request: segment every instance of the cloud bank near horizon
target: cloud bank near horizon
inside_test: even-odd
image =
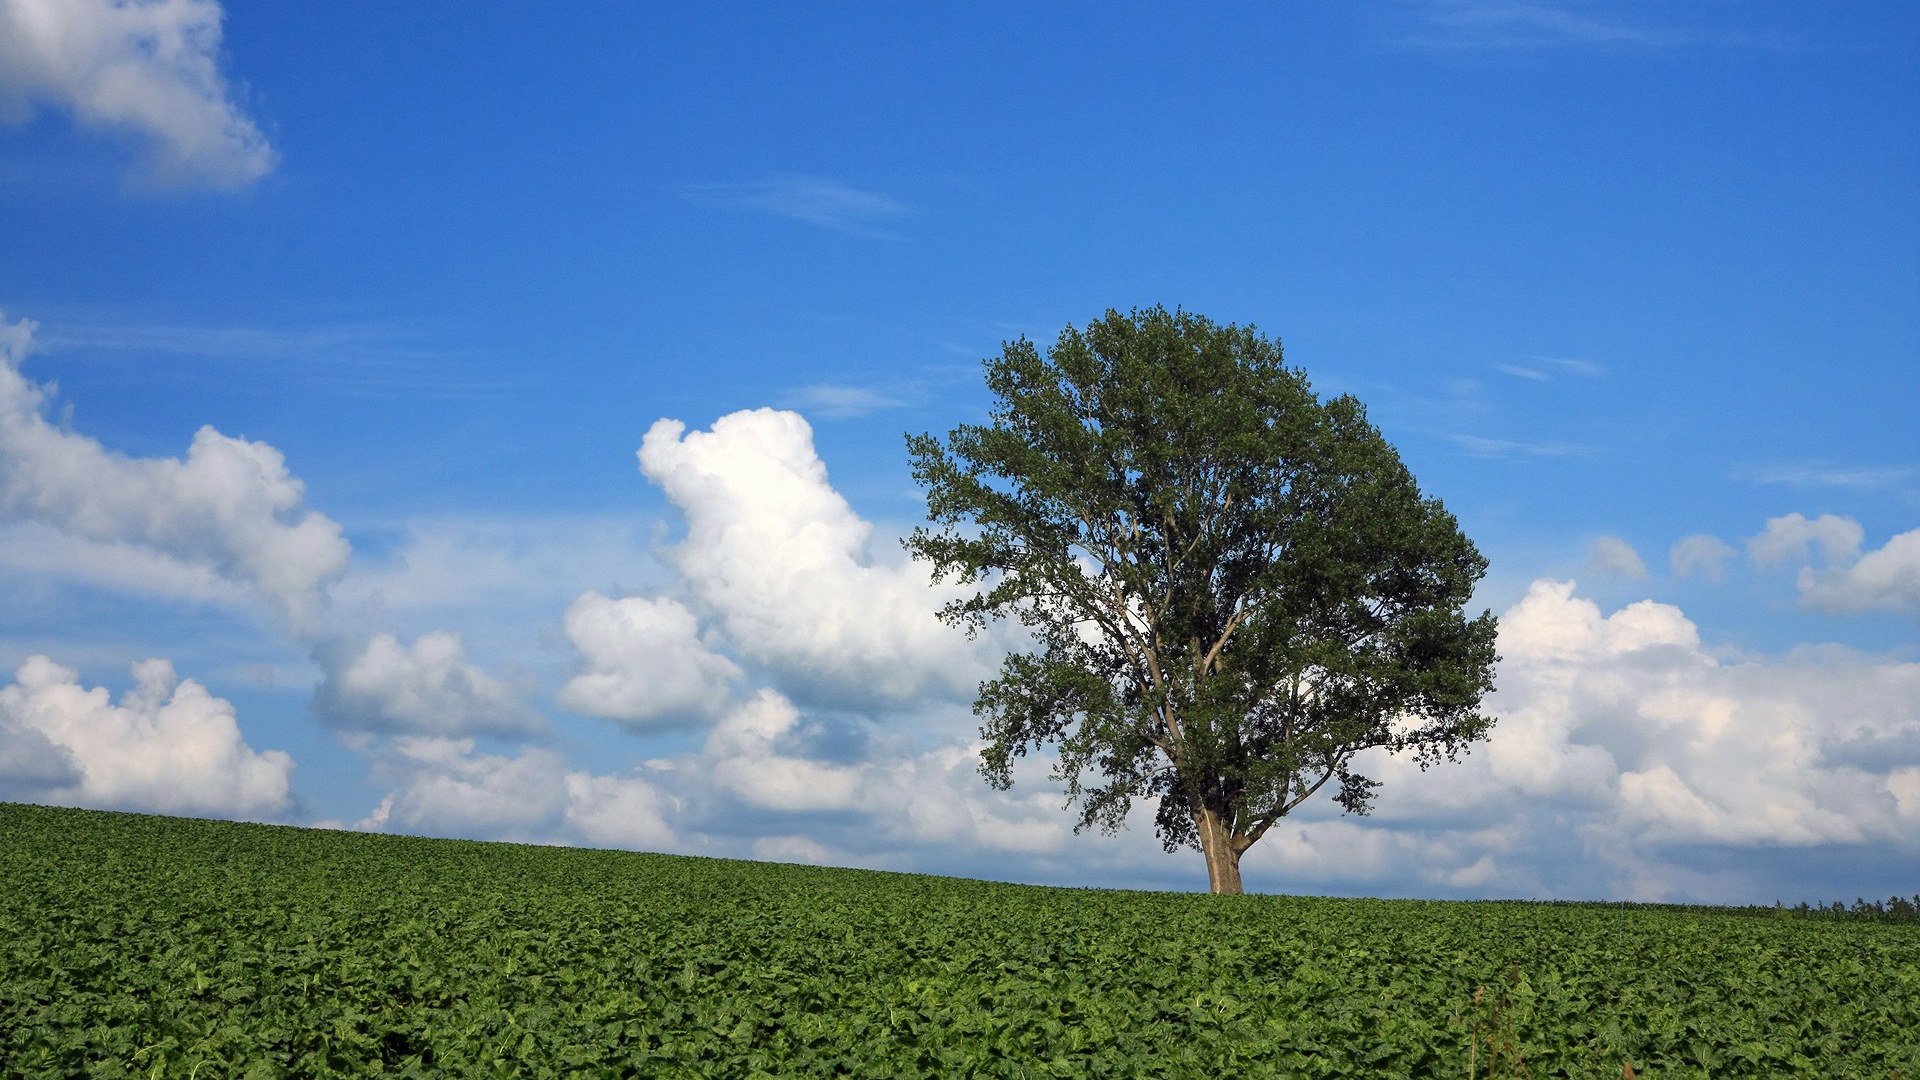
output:
[[[313,657],[312,715],[359,753],[383,796],[364,814],[327,823],[360,828],[821,862],[1046,881],[1198,887],[1197,856],[1162,854],[1143,806],[1120,837],[1074,836],[1045,753],[1023,760],[1015,789],[997,793],[980,781],[971,690],[1014,639],[968,640],[932,616],[945,593],[834,488],[803,416],[765,408],[729,413],[702,431],[670,418],[651,425],[636,455],[641,477],[663,493],[681,530],[658,548],[666,578],[637,593],[585,588],[543,615],[566,669],[541,681],[493,675],[471,657],[462,631],[342,630],[334,592],[370,599],[405,582],[405,569],[384,566],[368,586],[339,525],[307,505],[306,488],[274,447],[202,429],[185,459],[130,458],[46,418],[52,391],[20,373],[32,326],[0,322],[0,511],[9,540],[0,570],[213,606],[263,626]],[[1502,614],[1494,737],[1460,763],[1423,773],[1405,761],[1376,761],[1384,785],[1375,817],[1342,817],[1329,804],[1310,804],[1247,855],[1253,889],[1650,899],[1771,900],[1796,852],[1865,873],[1920,858],[1920,662],[1837,646],[1809,646],[1773,656],[1738,655],[1707,640],[1681,608],[1645,599],[1605,613],[1570,581],[1542,578]],[[294,758],[246,739],[235,707],[160,659],[141,662],[120,701],[47,655],[33,655],[0,690],[0,797],[116,808],[297,820]],[[1872,547],[1853,518],[1771,518],[1745,545],[1752,571],[1793,571],[1802,603],[1834,610],[1913,610],[1916,529]],[[1674,542],[1674,576],[1723,577],[1737,562],[1734,544],[1698,534]],[[1628,542],[1603,536],[1593,560],[1620,581],[1649,582],[1649,571]],[[582,761],[572,742],[609,731],[632,747],[630,759]],[[500,581],[565,565],[544,547],[518,572],[509,553],[486,547]],[[97,549],[135,555],[104,576]],[[435,550],[467,551],[456,539],[432,533]]]
[[[27,659],[0,690],[0,798],[183,815],[210,815],[280,821],[293,807],[291,785],[294,762],[284,751],[253,749],[243,738],[231,703],[212,695],[198,681],[178,679],[170,662],[154,658],[133,666],[134,686],[115,704],[104,687],[85,688],[74,671],[40,654]]]

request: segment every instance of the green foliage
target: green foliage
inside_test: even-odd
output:
[[[916,479],[926,488],[932,529],[918,529],[905,546],[940,576],[980,587],[941,614],[975,632],[993,619],[1016,618],[1032,633],[1035,649],[1008,656],[999,677],[980,688],[984,774],[999,787],[1010,783],[1010,759],[1044,743],[1058,746],[1059,773],[1088,825],[1117,828],[1136,797],[1159,800],[1158,829],[1168,847],[1231,848],[1232,863],[1279,818],[1332,781],[1345,809],[1364,813],[1376,783],[1353,769],[1354,754],[1373,747],[1412,753],[1422,766],[1451,757],[1486,734],[1493,721],[1477,711],[1495,660],[1493,616],[1466,619],[1461,611],[1487,564],[1439,501],[1423,495],[1398,456],[1350,395],[1321,401],[1276,345],[1250,327],[1218,326],[1199,316],[1156,308],[1065,329],[1046,355],[1022,338],[985,365],[995,403],[988,423],[907,439]]]
[[[1500,988],[1507,1046],[1535,1077],[1676,1077],[1920,1077],[1920,925],[1724,909],[1230,897],[1038,888],[919,876],[623,853],[405,838],[0,805],[0,1076],[632,1076],[1385,1077],[1467,1076],[1474,1028],[1455,1021],[1480,986]]]
[[[1776,909],[1804,916],[1835,918],[1851,918],[1890,921],[1920,921],[1920,893],[1908,898],[1895,895],[1884,902],[1857,898],[1851,907],[1838,900],[1829,905],[1817,903],[1811,906],[1804,902],[1790,909],[1776,903]]]
[[[1487,987],[1476,987],[1467,1014],[1454,1020],[1469,1029],[1467,1080],[1506,1078],[1512,1080],[1531,1080],[1532,1074],[1521,1054],[1518,1027],[1528,1020],[1526,1005],[1531,1003],[1531,987],[1517,965],[1508,972],[1506,989],[1490,991]]]

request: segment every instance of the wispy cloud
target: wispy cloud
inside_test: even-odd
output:
[[[755,210],[840,231],[881,238],[898,239],[897,235],[887,231],[884,227],[909,215],[910,208],[888,196],[828,178],[799,175],[784,175],[753,183],[704,185],[688,188],[686,194],[694,200]]]
[[[1792,463],[1755,466],[1736,470],[1734,479],[1751,483],[1779,485],[1805,489],[1824,488],[1837,488],[1867,491],[1887,491],[1912,487],[1920,482],[1920,469],[1913,466],[1874,466],[1838,467],[1807,463]]]
[[[1489,457],[1528,457],[1551,458],[1585,457],[1594,454],[1594,448],[1579,445],[1553,442],[1533,442],[1492,438],[1465,434],[1447,434],[1445,438],[1476,456]]]
[[[245,365],[274,364],[288,367],[282,378],[296,374],[306,381],[351,394],[387,397],[420,394],[473,396],[513,391],[525,382],[474,377],[469,357],[442,348],[419,345],[407,329],[380,322],[349,322],[302,326],[218,325],[125,321],[81,315],[78,319],[49,321],[35,334],[37,353],[75,358],[100,357],[120,353],[177,358],[185,366],[195,361]]]
[[[1513,377],[1542,382],[1551,381],[1558,375],[1571,375],[1583,377],[1597,377],[1605,373],[1605,367],[1590,360],[1578,358],[1533,357],[1525,364],[1499,363],[1492,365],[1493,369]]]
[[[1691,44],[1732,43],[1724,33],[1657,23],[1620,4],[1558,0],[1422,0],[1410,6],[1417,25],[1399,39],[1398,43],[1409,47],[1465,51],[1539,50],[1566,47],[1641,50],[1656,50]]]
[[[836,419],[856,417],[887,409],[902,407],[910,403],[901,395],[869,387],[840,384],[823,383],[803,386],[794,395],[804,414]]]
[[[376,350],[388,355],[400,352],[418,356],[431,355],[427,350],[410,349],[395,342],[393,329],[372,324],[296,327],[226,326],[154,323],[87,322],[71,324],[48,323],[39,335],[40,351],[49,353],[75,349],[123,350],[207,357],[261,359],[291,359]]]
[[[1492,365],[1495,370],[1511,376],[1536,381],[1550,381],[1550,376],[1539,370],[1518,365],[1501,363]]]

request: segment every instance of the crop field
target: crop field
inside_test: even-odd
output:
[[[1385,901],[1051,889],[912,875],[626,853],[404,838],[0,804],[0,1076],[339,1076],[343,1075],[970,1076],[1623,1077],[1903,1077],[1920,1079],[1920,923],[1820,917],[1762,909]]]

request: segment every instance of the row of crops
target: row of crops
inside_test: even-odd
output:
[[[1487,1075],[1489,1053],[1511,1074],[1606,1077],[1810,1076],[1920,1077],[1920,925],[1713,909],[1237,897],[1036,888],[922,876],[609,852],[390,837],[0,804],[0,1076],[630,1075],[635,1076],[1448,1076]]]

